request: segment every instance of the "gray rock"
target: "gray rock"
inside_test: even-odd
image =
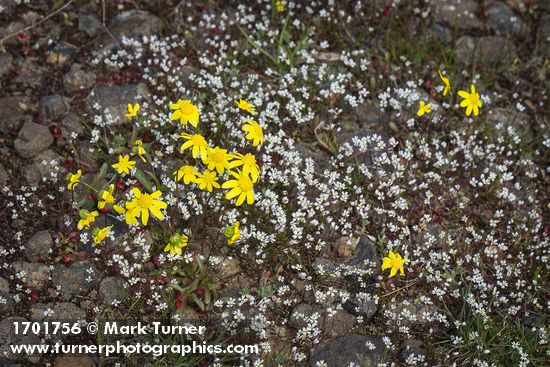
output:
[[[64,89],[68,92],[74,92],[93,87],[94,83],[95,85],[96,76],[94,72],[83,70],[82,65],[76,63],[71,66],[69,71],[63,76]]]
[[[520,36],[525,35],[528,30],[528,28],[519,16],[515,14],[513,10],[504,2],[494,2],[487,11],[487,20],[490,26],[498,33],[502,35],[509,35]]]
[[[336,253],[336,255],[342,258],[348,258],[352,256],[356,249],[359,239],[350,237],[341,237],[335,241],[334,246],[334,250]]]
[[[549,43],[550,45],[550,14],[549,14],[542,16],[539,22],[538,31],[538,36],[540,40],[548,46]]]
[[[21,168],[21,173],[28,183],[34,186],[40,183],[44,179],[48,179],[53,172],[57,172],[62,175],[67,172],[65,167],[61,167],[62,157],[56,153],[49,149],[47,149],[35,157],[34,158],[31,163]]]
[[[55,321],[71,321],[73,322],[86,319],[86,312],[76,305],[69,302],[59,302],[57,303],[36,303],[31,306],[30,311],[30,319],[34,321],[46,321],[50,320]]]
[[[9,35],[13,35],[5,40],[3,44],[10,45],[14,45],[18,43],[17,39],[16,39],[15,35],[20,32],[25,28],[25,24],[22,22],[18,21],[14,21],[7,25],[2,27],[0,27],[0,38],[3,38],[8,36]]]
[[[84,126],[81,124],[80,119],[75,113],[69,112],[63,119],[61,125],[61,129],[62,135],[66,138],[70,138],[73,133],[80,135],[85,131]]]
[[[188,86],[191,85],[191,76],[195,76],[199,75],[200,71],[199,69],[193,66],[189,65],[185,65],[178,67],[174,73],[178,76],[178,80],[182,82],[183,84]]]
[[[100,159],[98,150],[92,146],[93,145],[86,140],[84,140],[79,143],[77,147],[79,160],[86,166],[89,172],[94,173],[99,169],[100,165]]]
[[[15,84],[23,86],[27,86],[31,88],[36,88],[41,86],[43,81],[44,69],[41,65],[42,65],[42,61],[36,58],[28,57],[19,65],[19,73],[14,79]]]
[[[3,278],[0,277],[0,290],[4,291],[5,292],[9,292],[10,289],[9,282],[7,279]]]
[[[17,153],[23,158],[33,158],[48,148],[53,143],[54,139],[52,135],[47,127],[33,122],[26,122],[19,132],[18,137],[14,142],[14,147]]]
[[[40,101],[40,111],[43,116],[48,119],[52,120],[56,120],[62,118],[69,110],[69,104],[65,97],[59,95],[43,96]]]
[[[81,367],[95,367],[96,363],[92,357],[87,355],[69,355],[65,356],[61,356],[56,359],[54,363],[54,367],[72,367],[76,366]]]
[[[22,354],[14,354],[9,345],[36,344],[40,343],[39,337],[32,333],[25,334],[21,333],[15,334],[14,323],[19,323],[29,321],[21,317],[8,317],[0,322],[0,355],[10,361],[21,361],[25,359],[36,361],[37,356],[30,356]]]
[[[288,325],[296,329],[300,329],[306,327],[312,323],[309,321],[315,317],[317,323],[317,327],[321,328],[324,332],[329,334],[334,337],[345,335],[353,329],[355,324],[355,317],[347,312],[339,309],[333,316],[328,315],[325,307],[321,305],[301,303],[294,308],[289,316]]]
[[[426,349],[424,345],[421,341],[413,339],[407,339],[403,344],[403,349],[401,353],[401,362],[409,366],[420,366],[427,361],[428,354]]]
[[[340,62],[340,53],[332,52],[318,52],[315,57],[317,61],[321,63],[332,64],[336,64]]]
[[[380,110],[378,102],[370,100],[365,100],[363,103],[359,104],[355,110],[359,122],[361,126],[365,127],[374,128],[385,125],[389,122],[389,115],[386,113]]]
[[[455,53],[458,61],[464,64],[477,63],[482,63],[486,64],[511,61],[515,58],[517,54],[515,45],[507,38],[499,36],[488,36],[476,38],[468,36],[464,36],[457,40],[455,47]]]
[[[53,271],[52,276],[53,285],[62,293],[72,295],[87,293],[96,285],[98,281],[99,273],[94,264],[86,261],[80,261],[72,264],[68,267],[60,264],[56,265]]]
[[[143,36],[147,36],[160,33],[163,25],[162,20],[158,17],[146,11],[133,9],[119,13],[110,23],[109,28],[111,35],[105,33],[99,40],[99,45],[102,46],[98,52],[100,54],[105,56],[117,48],[117,45],[113,38],[121,45],[123,38],[139,38]],[[139,27],[135,25],[139,23]]]
[[[39,263],[34,263],[21,261],[13,262],[13,266],[15,273],[19,273],[24,272],[25,274],[23,279],[26,284],[34,289],[42,289],[49,280],[51,272],[49,267],[43,264]]]
[[[363,317],[365,321],[372,319],[376,313],[378,309],[378,307],[375,301],[362,297],[355,295],[352,299],[346,302],[342,307],[349,312],[354,315]]]
[[[300,157],[304,159],[307,158],[311,158],[314,162],[316,170],[323,170],[328,165],[330,158],[330,154],[318,147],[312,145],[305,142],[300,142],[295,143],[295,148]]]
[[[78,29],[85,32],[88,36],[93,37],[97,34],[99,30],[101,30],[103,26],[101,22],[94,16],[90,14],[81,13],[78,17]]]
[[[0,163],[0,187],[5,185],[8,181],[10,176],[4,166]]]
[[[355,266],[366,269],[369,268],[378,269],[381,265],[376,253],[376,247],[373,241],[366,236],[361,236],[361,237],[354,252],[354,256],[350,260],[346,262],[346,265],[351,266]]]
[[[0,98],[0,132],[7,135],[11,130],[18,129],[26,122],[31,122],[31,117],[25,114],[29,110],[30,102],[28,98],[24,96],[12,96],[8,97]]]
[[[437,40],[446,43],[451,43],[453,39],[452,31],[450,29],[436,23],[431,26],[426,27],[423,33],[423,37],[425,41]]]
[[[13,60],[13,56],[11,54],[7,53],[0,53],[0,77],[1,77],[9,71]]]
[[[138,10],[133,9],[119,13],[113,20],[111,24],[111,31],[114,37],[120,40],[124,37],[145,36],[159,33],[162,29],[162,20],[158,17],[146,11]],[[139,27],[135,26],[139,23]]]
[[[62,41],[53,48],[53,49],[47,52],[47,57],[46,62],[53,64],[63,64],[70,60],[77,52],[77,48],[73,45],[63,41]]]
[[[421,328],[426,326],[426,324],[432,321],[432,317],[436,311],[435,307],[429,305],[419,304],[409,301],[393,301],[388,304],[387,307],[396,317],[390,321],[395,327],[406,326],[412,328],[420,327]]]
[[[28,241],[26,245],[25,250],[27,258],[31,261],[37,261],[48,257],[54,243],[50,234],[47,230],[43,230],[35,233]]]
[[[309,361],[310,367],[318,367],[318,363],[323,361],[327,367],[340,367],[349,366],[352,362],[354,367],[371,367],[376,366],[381,363],[386,353],[386,349],[381,336],[356,335],[351,335],[347,336],[343,336],[327,342],[319,344],[312,352]]]
[[[128,104],[140,103],[146,100],[150,100],[150,94],[146,85],[142,83],[138,84],[134,84],[117,86],[111,86],[103,84],[99,84],[94,87],[87,99],[87,105],[90,112],[93,113],[100,112],[106,120],[108,116],[119,122],[124,122],[128,120],[125,116]]]
[[[432,8],[434,17],[437,22],[444,24],[452,28],[462,30],[468,30],[482,28],[483,24],[477,17],[479,10],[479,4],[473,0],[433,0],[429,3]]]
[[[521,112],[514,108],[504,108],[496,107],[486,113],[486,121],[493,129],[498,123],[503,124],[505,129],[512,128],[524,142],[529,142],[535,139],[535,133],[533,129],[532,119],[525,113]]]
[[[99,294],[104,304],[111,305],[115,302],[120,302],[124,301],[125,297],[124,281],[120,278],[116,277],[107,277],[102,280],[100,284],[99,290]]]
[[[14,309],[15,305],[15,302],[12,295],[4,290],[0,290],[0,312],[8,312]]]
[[[241,273],[241,268],[240,268],[238,260],[235,258],[225,258],[221,265],[220,270],[218,274],[219,279],[226,279],[238,274]]]

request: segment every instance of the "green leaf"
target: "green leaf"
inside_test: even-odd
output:
[[[185,290],[183,288],[176,284],[171,283],[170,282],[169,287],[171,287],[183,293],[185,293]]]
[[[200,281],[199,279],[195,279],[193,282],[186,287],[185,286],[184,292],[187,294],[194,292],[196,290],[198,285]]]
[[[190,297],[197,305],[201,310],[202,311],[206,310],[205,309],[205,306],[203,302],[194,294],[193,293]]]
[[[153,190],[153,186],[151,182],[145,174],[144,172],[138,169],[136,169],[135,174],[135,176],[140,182],[147,190],[147,191],[152,192]]]

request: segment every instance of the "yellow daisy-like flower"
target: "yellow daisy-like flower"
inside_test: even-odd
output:
[[[237,221],[231,226],[227,226],[224,232],[224,233],[226,237],[228,245],[231,245],[237,241],[240,237],[240,227],[239,229],[240,223],[241,222]]]
[[[117,213],[122,214],[125,216],[125,220],[126,224],[130,225],[135,224],[137,223],[137,219],[135,215],[130,217],[129,213],[128,208],[129,203],[127,201],[124,205],[125,207],[118,205],[113,205],[113,208]],[[136,214],[137,216],[136,212],[131,214]]]
[[[420,103],[419,108],[417,112],[417,116],[420,117],[431,112],[430,103],[426,104],[422,101],[420,101]]]
[[[95,222],[95,218],[100,214],[96,211],[94,211],[90,212],[86,210],[82,209],[79,214],[81,219],[79,221],[77,225],[77,229],[81,230],[84,228],[89,228],[91,223]]]
[[[387,269],[391,269],[389,276],[390,278],[396,275],[399,270],[401,276],[404,276],[404,269],[403,265],[409,260],[406,258],[402,258],[400,254],[389,251],[388,257],[384,257],[382,267],[382,271]]]
[[[235,103],[238,105],[236,106],[242,110],[243,110],[252,114],[255,114],[255,107],[251,104],[246,101],[247,100],[240,99],[239,101],[235,100]]]
[[[115,188],[115,184],[110,184],[107,190],[102,190],[99,195],[100,200],[98,202],[98,209],[102,209],[108,204],[113,204],[115,201],[113,194]]]
[[[213,191],[213,188],[220,188],[220,184],[216,182],[219,178],[217,176],[215,171],[210,171],[209,169],[205,169],[204,173],[198,175],[196,182],[201,190],[205,190],[211,192]]]
[[[186,247],[188,244],[188,238],[189,237],[184,234],[176,234],[172,236],[171,237],[169,241],[169,242],[164,249],[164,252],[168,252],[172,255],[181,255],[182,253],[182,248]]]
[[[127,109],[128,113],[125,116],[129,119],[134,118],[132,117],[137,117],[138,112],[140,108],[140,105],[137,103],[133,106],[130,104],[127,105]]]
[[[135,145],[134,150],[137,155],[141,158],[143,162],[146,162],[146,160],[144,157],[145,153],[146,155],[146,150],[144,149],[142,140],[138,139],[135,141]]]
[[[174,120],[179,120],[183,125],[187,125],[189,122],[193,127],[197,127],[199,120],[199,115],[200,115],[198,107],[189,100],[183,100],[179,99],[176,104],[170,104],[170,109],[174,111],[169,119]]]
[[[183,165],[175,172],[174,173],[175,176],[177,181],[181,181],[183,177],[184,184],[189,185],[187,184],[194,183],[195,183],[199,174],[196,167],[194,166],[187,165]]]
[[[94,235],[93,240],[96,245],[100,244],[105,238],[111,234],[111,228],[114,226],[108,226],[100,229],[96,228],[94,231]]]
[[[254,141],[253,142],[253,146],[257,146],[259,144],[263,144],[264,138],[263,131],[261,127],[256,121],[248,119],[246,119],[246,123],[242,128],[243,131],[248,132],[247,136],[246,134],[246,139]]]
[[[180,151],[183,151],[189,148],[192,148],[192,154],[193,158],[197,158],[200,153],[200,156],[203,161],[206,159],[209,147],[207,141],[202,135],[198,134],[192,134],[182,133],[179,137],[187,141],[180,146]]]
[[[466,107],[466,116],[470,116],[473,111],[475,117],[479,114],[479,108],[482,107],[482,102],[481,102],[479,93],[477,93],[473,84],[471,86],[471,94],[463,90],[458,91],[459,96],[464,99],[460,104],[460,107]]]
[[[112,165],[113,168],[117,169],[117,173],[120,174],[124,173],[126,174],[130,174],[130,170],[132,169],[136,162],[137,161],[131,161],[129,155],[119,155],[119,158],[118,163]]]
[[[166,209],[168,204],[161,200],[157,200],[162,194],[161,190],[157,190],[151,194],[143,193],[136,186],[132,190],[135,197],[128,203],[125,205],[127,210],[126,215],[132,218],[142,217],[141,218],[143,225],[147,225],[149,218],[149,213],[152,213],[157,219],[163,219],[164,216],[160,209]]]
[[[231,154],[228,154],[226,149],[222,149],[218,147],[213,148],[209,148],[208,151],[207,156],[204,162],[208,167],[209,170],[217,170],[218,174],[222,174],[226,169],[229,169],[230,160],[233,158]]]
[[[240,171],[234,172],[230,170],[231,175],[233,175],[236,179],[227,181],[222,184],[222,189],[232,189],[226,194],[225,198],[229,200],[237,196],[236,206],[242,205],[245,200],[249,205],[253,204],[254,200],[253,182],[249,176]]]
[[[75,174],[69,173],[69,176],[68,174],[67,179],[69,182],[67,186],[67,189],[73,191],[80,182],[80,179],[82,175],[82,171],[79,169]]]
[[[261,172],[254,155],[248,153],[244,155],[239,153],[237,153],[232,155],[234,160],[229,163],[229,168],[233,168],[237,167],[242,166],[242,172],[246,175],[250,174],[253,183],[256,183],[258,180]]]
[[[286,1],[278,0],[277,0],[275,4],[278,12],[283,12],[285,9]]]
[[[449,79],[443,76],[440,70],[438,70],[438,73],[440,78],[445,86],[444,90],[443,91],[443,96],[446,96],[451,90],[451,88]]]

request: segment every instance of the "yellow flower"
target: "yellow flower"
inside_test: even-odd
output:
[[[440,70],[438,70],[439,76],[443,83],[444,83],[445,87],[443,91],[443,96],[446,96],[451,90],[450,82],[449,79],[443,76]]]
[[[188,244],[188,238],[189,237],[184,234],[176,234],[172,236],[171,237],[169,241],[169,242],[164,249],[164,252],[170,252],[171,255],[181,255],[182,253],[182,248],[187,246]]]
[[[130,161],[130,159],[129,155],[119,155],[119,158],[118,163],[112,165],[113,168],[117,169],[117,173],[119,174],[126,173],[124,174],[129,174],[131,169],[132,169],[136,162],[134,161]]]
[[[276,7],[278,12],[283,12],[285,9],[286,2],[281,0],[277,0],[276,3]]]
[[[234,225],[226,227],[224,233],[226,237],[228,245],[231,245],[237,241],[240,237],[240,227],[239,229],[240,223],[241,222],[237,221],[234,224]]]
[[[382,266],[382,270],[391,269],[389,276],[390,278],[396,275],[399,270],[401,276],[405,275],[404,274],[404,269],[403,265],[409,260],[406,258],[402,258],[400,254],[389,251],[388,257],[384,257]]]
[[[78,173],[72,174],[70,172],[67,178],[69,182],[67,186],[68,190],[74,190],[79,183],[80,183],[80,179],[82,174],[82,172],[80,169],[76,172]]]
[[[479,108],[482,107],[482,102],[481,102],[479,93],[477,93],[473,84],[471,86],[471,94],[463,90],[458,91],[458,95],[465,99],[460,103],[460,107],[466,107],[466,116],[470,116],[473,110],[474,116],[477,116],[479,113]]]
[[[138,139],[135,142],[135,149],[134,149],[137,154],[142,160],[144,162],[146,162],[145,158],[143,157],[146,153],[146,151],[143,147],[143,143],[142,140]]]
[[[143,193],[136,186],[132,190],[135,196],[130,202],[126,204],[126,210],[127,208],[126,216],[129,216],[131,221],[132,220],[140,215],[143,225],[147,225],[149,218],[149,211],[158,219],[163,219],[164,216],[160,209],[167,209],[167,204],[161,200],[157,200],[162,194],[160,190],[157,190],[151,194]]]
[[[94,231],[94,235],[93,239],[95,244],[97,245],[101,243],[105,238],[111,234],[111,228],[114,226],[108,226],[100,229],[96,228]]]
[[[129,204],[130,203],[126,202],[124,207],[117,205],[113,205],[113,209],[120,214],[126,215],[125,216],[125,222],[130,225],[133,224],[137,223],[137,222],[136,213],[131,213],[136,215],[130,216],[128,210],[127,211],[128,207]]]
[[[240,99],[239,101],[235,100],[235,102],[240,109],[248,112],[252,114],[255,114],[255,107],[251,104],[246,101],[247,100]]]
[[[137,117],[137,114],[140,108],[140,105],[137,103],[133,106],[130,104],[127,105],[127,109],[128,113],[125,116],[130,119],[134,117]]]
[[[112,204],[116,201],[113,195],[114,189],[115,188],[114,184],[110,184],[108,188],[108,190],[102,190],[99,195],[99,196],[101,200],[98,201],[98,209],[102,209],[108,204]]]
[[[80,231],[84,228],[89,228],[90,224],[94,222],[99,213],[96,211],[89,212],[89,211],[82,209],[79,213],[81,219],[79,221],[77,225],[77,227]]]
[[[225,169],[229,169],[229,164],[232,157],[230,154],[228,154],[226,149],[222,149],[218,147],[213,148],[209,148],[206,159],[205,158],[204,162],[208,167],[209,170],[217,170],[218,174],[222,174],[225,170]]]
[[[246,119],[246,123],[242,128],[243,131],[248,132],[247,136],[246,134],[246,139],[254,141],[253,142],[253,146],[257,146],[259,144],[263,144],[264,138],[263,131],[260,125],[255,121],[248,119]]]
[[[225,198],[229,200],[233,198],[238,196],[236,203],[237,207],[238,206],[242,205],[245,199],[249,205],[253,204],[254,198],[253,183],[249,175],[246,175],[240,171],[235,172],[231,171],[230,172],[235,178],[235,180],[230,180],[223,183],[222,186],[223,189],[232,189],[226,194]]]
[[[220,188],[220,184],[216,182],[219,178],[217,176],[215,171],[210,171],[209,169],[205,169],[204,173],[202,174],[199,173],[198,178],[197,176],[196,182],[201,190],[205,190],[211,192],[213,191],[213,188]]]
[[[417,116],[419,117],[423,116],[423,115],[431,112],[430,104],[426,104],[422,101],[420,101],[420,103],[419,108],[417,112]]]
[[[183,165],[174,173],[176,177],[176,180],[179,181],[183,178],[184,184],[186,184],[195,183],[199,174],[196,167],[188,165]]]
[[[198,134],[191,135],[186,133],[182,133],[179,137],[187,141],[180,147],[180,151],[183,151],[189,148],[192,148],[192,154],[193,158],[197,158],[200,155],[203,161],[206,159],[208,150],[208,144],[205,139],[202,135]]]
[[[199,120],[199,111],[198,107],[193,104],[190,100],[183,100],[179,99],[176,104],[170,104],[170,109],[175,110],[172,114],[170,118],[172,120],[179,120],[183,125],[187,125],[189,122],[193,127],[197,127]]]
[[[261,172],[254,155],[248,153],[244,155],[239,153],[237,153],[232,155],[234,160],[229,163],[229,168],[233,168],[237,167],[242,166],[242,171],[244,175],[250,174],[253,183],[256,183],[258,180]]]

